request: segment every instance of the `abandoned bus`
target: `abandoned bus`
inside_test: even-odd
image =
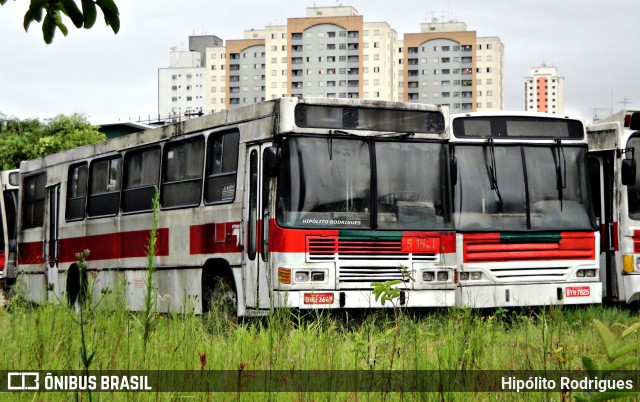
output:
[[[10,289],[16,278],[16,261],[17,243],[16,239],[17,231],[17,219],[19,171],[15,170],[4,171],[0,172],[0,188],[2,195],[0,198],[0,229],[2,236],[0,243],[1,250],[0,251],[0,289]]]
[[[77,300],[82,294],[75,254],[87,248],[90,252],[88,263],[94,298],[123,284],[129,309],[141,310],[145,291],[147,241],[153,223],[152,202],[156,186],[160,191],[154,285],[160,311],[207,311],[214,301],[232,308],[238,316],[262,315],[277,307],[314,308],[357,308],[382,307],[372,292],[374,282],[401,280],[398,303],[405,306],[452,306],[454,302],[455,235],[452,229],[448,181],[447,112],[437,106],[343,99],[311,99],[283,98],[192,119],[26,162],[21,165],[22,186],[19,243],[19,262],[26,295],[33,301]]]
[[[601,243],[600,262],[604,297],[608,300],[628,303],[640,300],[640,182],[637,178],[636,167],[640,158],[640,110],[622,110],[608,118],[587,127],[589,147],[589,164],[596,218],[601,231]],[[634,152],[637,147],[639,152]]]
[[[457,303],[462,306],[477,307],[494,307],[600,303],[602,291],[598,268],[599,239],[590,194],[587,160],[587,144],[584,125],[580,120],[546,114],[501,112],[497,113],[471,113],[452,116],[450,148],[453,186],[453,216],[456,233],[459,285],[457,289]]]

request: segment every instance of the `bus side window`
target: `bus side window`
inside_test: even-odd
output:
[[[24,189],[24,193],[22,201],[22,225],[23,229],[41,227],[44,225],[45,199],[46,173],[42,172],[31,176],[25,177],[23,185]]]
[[[85,205],[87,192],[88,166],[86,162],[69,166],[67,185],[66,218],[67,221],[80,220],[85,217]]]
[[[234,202],[235,197],[239,144],[239,131],[233,131],[222,134],[216,132],[209,137],[207,147],[207,162],[205,190],[204,198],[206,204]]]
[[[89,183],[89,195],[87,209],[87,215],[90,217],[100,217],[117,215],[120,203],[121,173],[122,157],[119,155],[93,161],[90,166]]]
[[[164,148],[162,178],[162,187],[160,193],[160,203],[163,208],[170,208],[191,207],[199,205],[201,200],[202,186],[202,180],[204,157],[204,136],[200,136],[186,140],[167,143]]]
[[[122,213],[148,211],[152,211],[152,200],[155,194],[155,189],[158,184],[160,167],[160,148],[156,145],[155,147],[127,152],[124,159],[124,168],[122,198]]]

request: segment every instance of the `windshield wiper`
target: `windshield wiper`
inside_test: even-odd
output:
[[[560,209],[562,212],[563,204],[563,189],[566,188],[566,160],[562,143],[560,139],[556,140],[556,148],[552,149],[552,153],[554,161],[556,177],[556,186],[558,193],[558,197],[560,204]]]
[[[415,132],[392,132],[390,133],[385,133],[373,135],[372,137],[383,138],[397,138],[410,137],[415,136]]]
[[[489,147],[489,152],[490,158],[486,165],[487,170],[491,189],[494,190],[498,199],[498,205],[501,210],[503,206],[503,202],[498,185],[497,176],[497,167],[495,159],[495,154],[493,142],[492,137],[486,141]]]

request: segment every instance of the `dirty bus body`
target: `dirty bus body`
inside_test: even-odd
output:
[[[637,165],[640,158],[640,110],[622,110],[603,120],[587,127],[589,146],[589,164],[596,216],[601,232],[602,240],[600,258],[604,297],[608,300],[628,303],[640,300],[640,181],[637,177]]]
[[[597,261],[600,243],[591,202],[587,164],[587,147],[584,124],[579,120],[545,114],[500,112],[452,115],[451,156],[453,189],[453,215],[458,254],[459,283],[457,301],[459,305],[473,307],[492,307],[600,303],[602,292]]]
[[[21,196],[20,266],[27,296],[34,301],[63,300],[74,302],[82,294],[75,254],[89,248],[89,277],[94,279],[93,297],[99,297],[104,289],[113,290],[125,285],[126,302],[132,310],[142,309],[145,286],[146,244],[153,221],[151,204],[155,185],[161,190],[155,280],[159,311],[207,311],[213,301],[221,303],[241,316],[266,314],[271,308],[285,306],[304,308],[379,307],[372,294],[371,282],[402,279],[400,303],[407,306],[451,306],[454,302],[455,237],[451,227],[448,179],[447,114],[436,106],[354,100],[283,98],[218,113],[22,163],[21,176],[26,190]],[[413,272],[413,281],[402,276],[401,267]]]
[[[17,169],[0,172],[0,188],[2,192],[0,199],[0,229],[2,236],[0,243],[1,250],[0,251],[0,289],[9,289],[14,284],[16,277],[16,258],[17,244],[16,240],[17,220],[19,171]]]

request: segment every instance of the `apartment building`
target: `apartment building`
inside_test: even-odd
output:
[[[307,7],[305,17],[287,19],[286,24],[246,30],[242,39],[229,40],[206,48],[204,55],[204,85],[202,106],[205,114],[283,96],[355,98],[442,104],[450,107],[452,112],[479,110],[498,110],[503,108],[503,75],[502,71],[504,48],[498,37],[478,37],[461,22],[432,22],[421,25],[421,32],[405,34],[401,41],[396,30],[385,22],[368,22],[351,6]]]
[[[530,76],[524,77],[525,105],[525,110],[556,114],[564,114],[564,77],[559,76],[556,67],[543,65],[542,66],[530,68]]]
[[[175,47],[171,49],[169,68],[158,68],[158,118],[176,121],[189,116],[200,114],[209,109],[205,107],[205,82],[209,82],[206,78],[205,62],[207,49],[223,46],[223,41],[219,37],[212,35],[189,36],[189,51],[180,51]]]
[[[467,111],[500,110],[503,105],[503,74],[502,70],[504,47],[498,37],[483,38],[477,36],[475,31],[468,31],[465,22],[438,22],[435,18],[429,23],[421,24],[421,32],[405,34],[402,49],[402,99],[411,102],[440,104],[449,106],[451,114]]]

